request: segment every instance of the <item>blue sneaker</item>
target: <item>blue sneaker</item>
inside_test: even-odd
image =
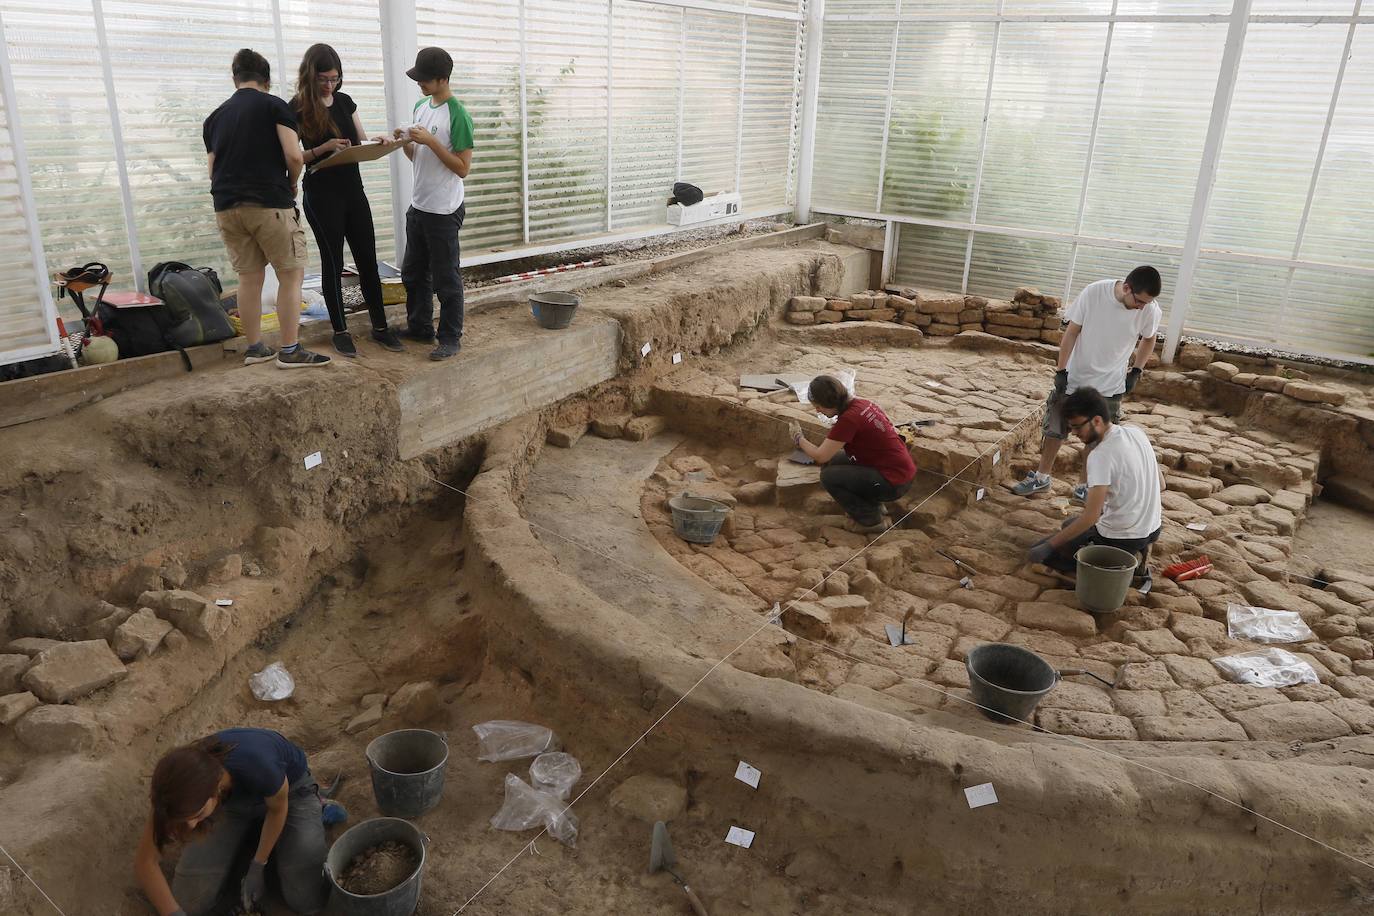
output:
[[[1028,472],[1026,476],[1022,481],[1011,488],[1012,493],[1019,496],[1028,496],[1047,489],[1051,486],[1052,482],[1050,475],[1042,475],[1033,470]]]
[[[1072,500],[1078,503],[1085,503],[1088,489],[1087,484],[1082,484],[1075,486],[1072,492]]]
[[[348,813],[346,808],[338,802],[332,801],[328,801],[322,807],[322,823],[326,828],[335,826],[343,823],[348,820]]]

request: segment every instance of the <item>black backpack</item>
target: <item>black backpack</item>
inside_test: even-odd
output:
[[[155,354],[175,349],[180,352],[188,372],[193,366],[184,348],[231,338],[234,332],[219,301],[220,282],[212,269],[197,270],[178,262],[161,262],[149,272],[149,294],[163,300],[158,305],[117,308],[101,301],[96,313],[106,334],[115,340],[121,358]]]

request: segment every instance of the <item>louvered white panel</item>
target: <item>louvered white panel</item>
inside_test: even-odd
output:
[[[1112,0],[1004,0],[1003,9],[1004,13],[1010,15],[1024,14],[1045,15],[1053,14],[1104,15],[1111,13]]]
[[[50,321],[45,294],[46,281],[41,263],[36,263],[30,232],[29,217],[23,195],[9,110],[4,95],[0,92],[0,260],[6,268],[0,272],[0,365],[57,351],[54,323]]]
[[[741,190],[744,210],[758,210],[768,206],[787,206],[792,167],[793,123],[797,115],[798,56],[796,50],[799,25],[790,21],[751,17],[748,23],[741,160],[742,172]]]
[[[1339,25],[1298,26],[1253,24],[1249,27],[1202,246],[1290,257],[1307,195],[1347,29]]]
[[[47,263],[57,270],[95,260],[107,262],[124,288],[132,288],[127,239],[101,69],[94,39],[95,27],[89,0],[3,0],[6,36],[34,195]],[[58,300],[64,319],[77,320],[80,313],[65,300]],[[222,85],[230,89],[227,57],[223,62]],[[203,180],[204,166],[187,181]]]
[[[526,0],[526,81],[529,153],[528,170],[531,243],[599,233],[607,230],[606,182],[608,3],[583,0]]]
[[[945,220],[967,220],[971,214],[993,33],[992,24],[904,23],[900,30],[887,150],[883,195],[883,212]]]
[[[1118,14],[1123,15],[1163,15],[1228,14],[1233,6],[1231,0],[1118,0]]]
[[[826,206],[871,212],[876,206],[890,64],[892,24],[830,22],[824,28],[817,113],[812,191],[814,206],[823,210]]]
[[[1277,336],[1277,322],[1288,272],[1277,267],[1246,264],[1204,257],[1198,263],[1187,321],[1187,330],[1261,343],[1274,343]]]
[[[1297,15],[1351,15],[1353,8],[1353,0],[1253,0],[1252,15],[1280,15],[1284,14]]]
[[[1289,348],[1319,352],[1374,357],[1374,278],[1299,269],[1294,274],[1285,311],[1275,334],[1276,342]]]
[[[987,224],[1072,231],[1075,226],[1107,26],[1100,23],[1006,23],[1001,27],[988,128],[986,157],[977,220]]]
[[[134,205],[134,219],[145,271],[159,261],[172,260],[216,268],[225,278],[233,276],[224,247],[216,232],[202,134],[203,119],[234,92],[231,70],[233,55],[246,46],[264,55],[272,66],[272,85],[278,95],[290,97],[295,75],[279,72],[271,3],[266,0],[110,0],[103,6]],[[118,206],[118,190],[111,199]]]
[[[390,132],[391,128],[400,126],[386,110],[384,94],[381,26],[379,0],[280,0],[286,71],[275,79],[280,94],[289,100],[296,92],[301,58],[308,47],[318,42],[329,44],[339,53],[343,66],[343,91],[352,97],[368,137]],[[384,159],[359,165],[372,210],[379,259],[391,260],[394,250],[394,226],[391,218],[392,200],[388,159]],[[312,263],[318,266],[319,257],[311,236]]]
[[[968,235],[965,231],[950,230],[906,224],[899,227],[897,259],[895,263],[894,280],[898,283],[932,290],[959,291],[961,287]]]
[[[826,0],[825,11],[825,17],[844,15],[872,15],[881,14],[890,15],[896,13],[896,0]]]
[[[521,141],[519,0],[486,0],[479,4],[416,0],[418,46],[444,46],[455,60],[451,88],[474,120],[474,150],[472,170],[465,181],[466,220],[462,234],[463,253],[467,256],[497,249],[520,247],[524,240],[524,215],[521,180]]]
[[[741,42],[743,23],[741,16],[718,14],[689,9],[686,13],[687,27],[684,72],[684,110],[682,178],[698,186],[708,195],[735,190]]]
[[[657,225],[664,222],[666,203],[677,175],[679,74],[683,61],[685,11],[680,8],[618,0],[615,6],[613,92],[615,115],[613,123],[612,228],[618,230],[641,225]]]
[[[1226,32],[1225,24],[1120,23],[1115,30],[1083,220],[1083,232],[1104,237],[1181,244],[1185,236],[1222,53]]]
[[[1002,236],[982,233],[975,236],[970,267],[968,294],[999,298],[1009,298],[1019,286],[1037,287],[1042,293],[1058,295],[1067,280],[1070,243]]]

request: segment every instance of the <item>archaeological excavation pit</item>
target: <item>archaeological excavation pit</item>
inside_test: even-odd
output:
[[[868,290],[868,251],[813,237],[782,246],[724,252],[630,281],[586,288],[570,329],[540,330],[524,305],[498,304],[473,315],[460,362],[432,367],[382,353],[314,377],[225,366],[143,385],[4,431],[0,477],[0,606],[7,647],[0,659],[0,842],[13,857],[0,909],[33,916],[51,911],[38,885],[68,914],[147,913],[129,870],[155,760],[169,748],[230,724],[277,729],[303,748],[321,781],[341,772],[350,827],[379,814],[364,749],[381,734],[414,726],[446,735],[449,753],[442,800],[413,821],[429,838],[419,914],[690,912],[679,887],[646,869],[653,821],[668,820],[679,865],[712,913],[1357,913],[1373,901],[1370,760],[1374,748],[1374,385],[1365,373],[1186,345],[1177,364],[1150,366],[1122,417],[1148,434],[1167,485],[1152,588],[1109,616],[1084,613],[1070,584],[1024,563],[1027,548],[1079,510],[1069,492],[1082,473],[1082,449],[1065,446],[1051,491],[1026,499],[1008,490],[1036,461],[1042,405],[1054,372],[1054,299],[991,300],[923,289]],[[917,483],[889,512],[903,523],[877,538],[849,531],[814,468],[790,462],[789,421],[824,432],[794,391],[742,388],[743,375],[809,376],[842,370],[895,421],[928,420],[911,444]],[[472,727],[493,719],[540,723],[579,761],[576,844],[491,828],[508,772],[528,779],[529,759],[483,763]],[[1228,635],[1229,605],[1295,610],[1313,636],[1292,646],[1319,682],[1268,689],[1228,682],[1213,659],[1264,647]],[[996,724],[971,702],[966,657],[977,645],[1002,642],[1029,650],[1068,675],[1039,701],[1032,724]],[[712,544],[690,544],[675,533],[668,500],[685,492],[725,503],[731,512]],[[288,700],[257,700],[249,677],[280,661],[296,683]],[[1178,584],[1159,571],[1204,554],[1214,570]],[[974,808],[963,790],[992,783],[997,803]],[[732,826],[754,832],[748,849],[724,842]],[[756,787],[735,778],[741,760],[763,773]]]

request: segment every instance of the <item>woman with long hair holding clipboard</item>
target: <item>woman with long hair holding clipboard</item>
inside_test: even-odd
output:
[[[303,182],[303,210],[314,234],[321,257],[324,295],[334,332],[334,347],[342,356],[357,356],[356,348],[348,332],[342,297],[343,245],[347,241],[358,275],[372,324],[371,338],[389,350],[404,351],[404,346],[387,325],[377,261],[372,215],[357,163],[351,163],[316,169],[310,167],[340,151],[361,143],[366,135],[354,101],[342,91],[342,64],[336,51],[328,44],[315,44],[306,50],[299,69],[296,94],[290,104],[297,119],[307,172]],[[383,143],[392,142],[387,138],[373,138]]]

